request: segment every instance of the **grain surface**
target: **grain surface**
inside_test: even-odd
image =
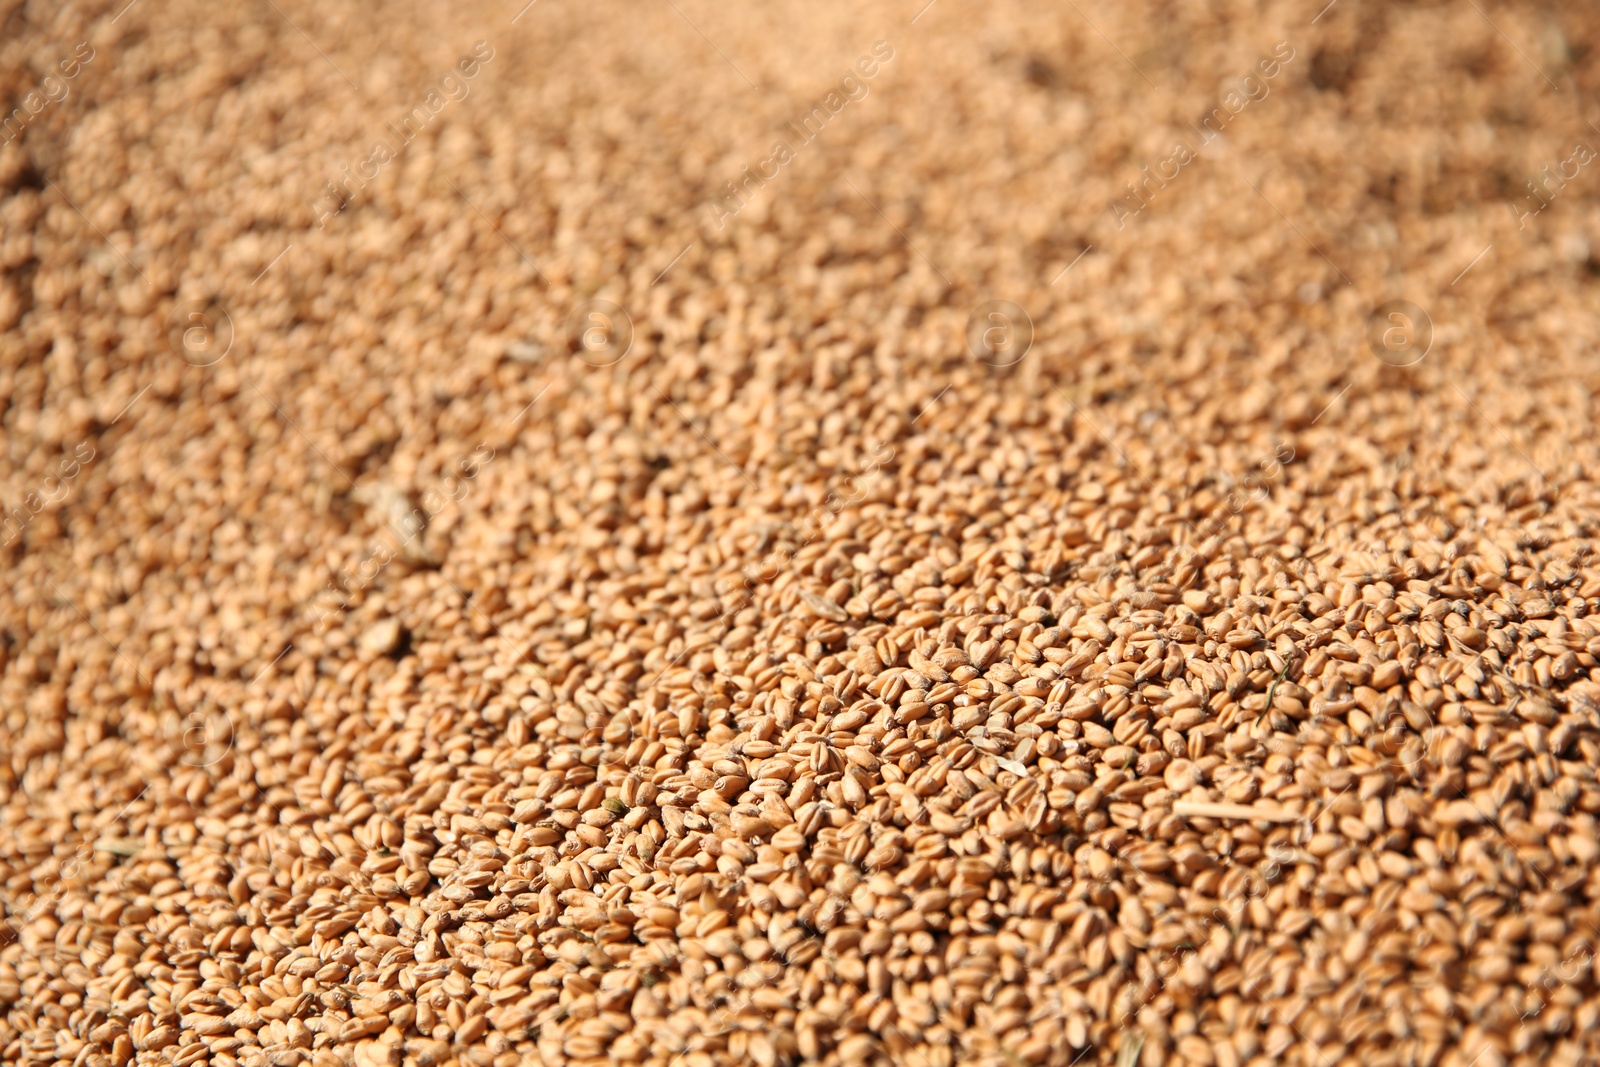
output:
[[[1189,2],[621,3],[0,2],[0,1063],[44,1067],[906,1066],[1490,1067],[1600,1063],[1600,621],[1600,463],[1595,440],[1600,20],[1584,5]]]

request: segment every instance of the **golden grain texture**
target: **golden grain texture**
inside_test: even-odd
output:
[[[1596,1063],[1600,1049],[1593,943],[1600,938],[1600,565],[1596,561],[1596,177],[1583,162],[1600,26],[1584,8],[1263,4],[830,4],[742,11],[701,4],[192,4],[41,5],[0,2],[0,87],[27,112],[0,149],[0,561],[0,1061],[8,1064],[431,1067],[784,1064],[1450,1067]],[[1214,144],[1130,211],[1129,191],[1281,41],[1294,54]],[[718,200],[871,54],[878,72],[736,212]],[[1373,309],[1394,298],[1424,305],[1434,338],[1420,363],[1391,367],[1368,348]],[[995,299],[1025,308],[1035,337],[1020,359],[975,359],[968,316]],[[330,214],[324,192],[422,104],[425,127]],[[626,354],[586,348],[568,318],[592,298],[626,309],[634,333]],[[183,301],[225,308],[233,339],[215,363],[173,340]],[[45,97],[37,91],[83,41],[94,56]]]

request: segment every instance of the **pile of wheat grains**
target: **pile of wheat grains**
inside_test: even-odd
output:
[[[731,8],[697,0],[358,4],[0,2],[0,505],[0,1063],[27,1065],[850,1065],[1576,1065],[1600,1058],[1594,943],[1600,940],[1600,611],[1597,311],[1596,17],[1581,7],[1458,4],[878,2]]]

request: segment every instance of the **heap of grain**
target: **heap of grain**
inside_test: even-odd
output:
[[[1567,94],[1600,37],[1593,15],[1407,8],[1188,5],[1146,11],[830,5],[789,16],[684,5],[398,5],[381,13],[153,1],[0,15],[5,90],[21,100],[83,39],[95,56],[0,154],[0,403],[4,442],[0,668],[0,1063],[251,1067],[782,1064],[1487,1067],[1600,1059],[1593,943],[1600,938],[1600,566],[1595,559],[1594,197],[1578,177],[1509,213],[1504,200],[1590,135]],[[1259,65],[1279,66],[1216,142],[1131,207],[1127,185]],[[1397,299],[1422,301],[1428,340],[1391,356]],[[820,108],[827,126],[776,164],[770,134]],[[422,100],[426,127],[377,164],[372,142],[395,132]]]

